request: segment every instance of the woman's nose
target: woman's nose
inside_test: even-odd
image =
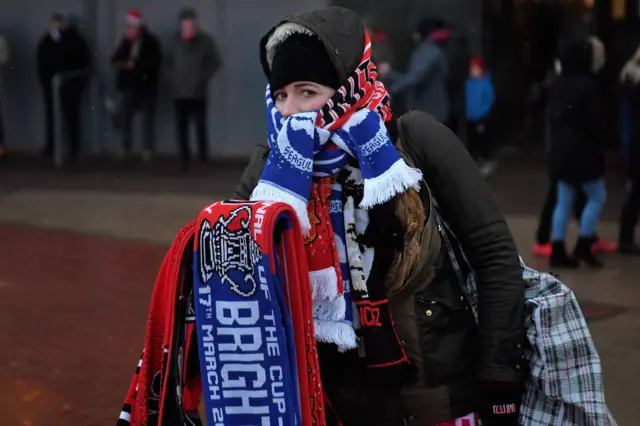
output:
[[[299,109],[293,101],[289,99],[287,99],[283,104],[280,111],[284,118],[288,118],[288,117],[297,113],[300,112]]]

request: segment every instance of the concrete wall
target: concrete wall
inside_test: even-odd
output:
[[[264,140],[263,92],[265,83],[259,63],[258,40],[284,14],[315,8],[325,4],[325,0],[280,0],[268,2],[253,0],[137,0],[55,0],[55,11],[47,0],[22,0],[18,2],[0,2],[0,31],[7,39],[11,49],[11,62],[3,72],[4,90],[3,98],[8,149],[17,151],[37,152],[44,144],[44,108],[36,76],[35,51],[39,38],[48,28],[50,16],[54,12],[77,14],[83,24],[82,28],[93,49],[95,71],[91,87],[87,94],[83,110],[85,126],[84,152],[103,153],[112,151],[120,145],[119,135],[113,131],[104,107],[104,98],[113,92],[113,74],[108,62],[108,54],[115,45],[121,32],[124,14],[131,7],[140,8],[150,28],[165,42],[179,27],[177,13],[182,6],[189,5],[198,9],[201,26],[216,37],[225,64],[210,88],[209,101],[210,153],[214,156],[245,156],[257,142]],[[174,114],[170,100],[164,90],[159,101],[157,151],[162,153],[174,154],[177,150]],[[140,144],[139,138],[134,143]]]

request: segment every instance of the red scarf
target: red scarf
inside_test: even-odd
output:
[[[157,414],[164,412],[168,381],[164,379],[168,376],[172,358],[174,329],[176,320],[175,303],[179,288],[184,282],[181,272],[181,267],[185,250],[195,233],[195,221],[187,224],[180,230],[162,262],[155,284],[150,307],[146,338],[143,353],[129,388],[117,426],[162,426],[162,417]],[[183,407],[187,412],[196,410],[198,401],[187,389],[183,402]],[[189,345],[194,327],[189,328],[185,353],[189,353]]]
[[[390,105],[390,97],[383,83],[377,80],[377,69],[371,58],[371,40],[369,35],[365,32],[365,45],[363,55],[359,65],[353,73],[331,98],[318,114],[317,126],[333,131],[337,130],[343,126],[355,112],[363,108],[377,111],[383,121],[389,121],[392,117]],[[305,240],[307,259],[312,278],[318,277],[318,281],[337,280],[337,296],[344,295],[344,283],[340,268],[340,263],[336,247],[333,228],[329,217],[331,186],[334,178],[321,178],[314,181],[310,198],[307,208],[311,225],[310,235]],[[334,143],[329,142],[324,149],[339,149]]]

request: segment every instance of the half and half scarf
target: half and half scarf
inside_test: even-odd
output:
[[[194,276],[196,321],[205,410],[209,425],[325,425],[324,406],[312,317],[311,288],[299,222],[291,207],[283,203],[238,201],[217,202],[202,210],[197,221],[198,234],[194,247]]]
[[[296,114],[285,119],[274,105],[270,87],[266,91],[267,123],[267,136],[270,152],[261,179],[251,195],[252,200],[283,201],[290,205],[298,215],[303,233],[306,237],[305,246],[310,271],[316,326],[316,337],[319,341],[336,343],[341,350],[356,348],[356,337],[345,297],[344,271],[348,271],[349,256],[339,256],[342,249],[346,253],[343,230],[345,226],[336,205],[338,198],[332,195],[334,177],[348,162],[350,157],[357,161],[363,180],[363,196],[357,208],[363,211],[388,200],[410,188],[418,188],[422,177],[420,171],[410,167],[404,162],[395,148],[385,127],[385,121],[391,118],[389,97],[383,84],[377,80],[376,68],[371,59],[371,44],[367,35],[363,56],[360,65],[320,111]]]

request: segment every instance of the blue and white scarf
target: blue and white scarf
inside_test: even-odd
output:
[[[407,165],[393,145],[384,123],[377,112],[367,109],[362,109],[354,113],[344,126],[334,132],[316,126],[319,111],[295,114],[285,119],[275,106],[269,85],[266,90],[267,136],[270,152],[261,179],[251,195],[251,200],[282,201],[292,206],[298,215],[304,235],[311,229],[307,209],[313,177],[334,176],[348,161],[348,156],[357,160],[364,180],[364,195],[359,207],[366,209],[385,202],[410,188],[418,189],[422,178],[420,171]],[[332,142],[340,149],[326,149],[328,142]]]
[[[356,248],[349,251],[346,239],[345,230],[351,221],[358,218],[363,232],[367,222],[366,209],[386,201],[410,188],[418,188],[422,178],[421,172],[407,165],[393,145],[384,123],[377,112],[365,108],[354,113],[341,128],[331,131],[317,126],[318,111],[296,114],[285,119],[275,106],[272,97],[270,87],[267,86],[265,97],[267,117],[267,136],[270,152],[261,178],[250,199],[265,201],[283,201],[294,209],[300,221],[303,234],[307,235],[311,227],[307,210],[313,178],[334,176],[347,165],[350,156],[358,161],[359,169],[350,168],[363,184],[363,199],[359,206],[351,206],[345,215],[340,184],[334,184],[331,198],[330,219],[340,260],[340,267],[345,289],[344,294],[337,294],[337,275],[335,270],[325,274],[312,274],[311,278],[314,307],[315,334],[318,341],[336,343],[340,350],[354,349],[357,345],[353,322],[354,318],[349,292],[351,286],[366,288],[366,276],[359,272],[354,283],[354,270],[363,271],[362,256],[357,251],[368,254],[364,257],[370,268],[373,258],[373,248]]]

